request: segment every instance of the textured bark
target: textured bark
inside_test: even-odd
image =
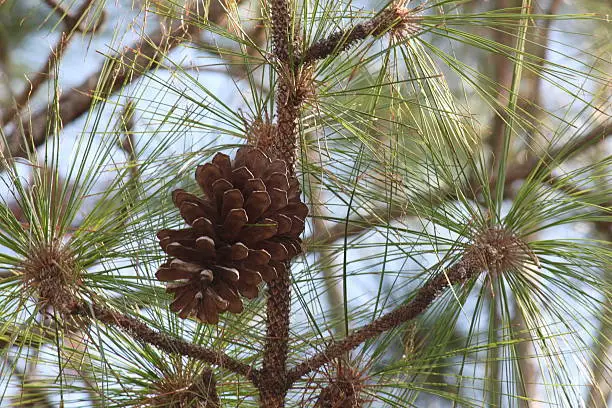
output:
[[[277,65],[276,70],[278,77],[276,88],[276,133],[269,153],[272,157],[284,159],[293,170],[295,164],[297,144],[297,123],[299,116],[299,112],[302,101],[297,97],[297,79],[298,69],[295,57],[296,52],[293,32],[291,30],[291,15],[288,0],[275,0],[270,3],[272,26],[272,46]]]
[[[73,314],[81,316],[95,319],[107,325],[114,326],[129,334],[137,340],[157,347],[162,350],[168,353],[186,356],[215,365],[244,376],[250,380],[254,379],[257,373],[252,367],[237,360],[220,351],[212,350],[154,330],[150,328],[144,323],[137,319],[112,310],[105,307],[94,304],[77,303],[73,307]]]
[[[290,295],[290,281],[288,269],[268,285],[267,312],[267,326],[266,343],[264,349],[264,356],[259,385],[262,407],[284,407],[284,401],[288,387],[286,378],[287,372],[286,364],[288,348],[290,313],[291,300]]]
[[[305,63],[311,63],[316,60],[322,59],[330,55],[339,53],[348,49],[354,45],[359,41],[367,38],[372,32],[372,26],[370,21],[365,23],[360,23],[348,29],[335,32],[328,37],[320,40],[311,45],[306,52],[303,59]]]
[[[272,46],[277,65],[275,69],[278,76],[278,82],[276,92],[276,132],[268,153],[273,158],[280,158],[287,163],[290,173],[293,174],[295,165],[297,142],[297,123],[301,101],[297,100],[295,96],[297,92],[295,81],[297,70],[294,64],[294,52],[291,48],[293,41],[290,7],[287,0],[271,0],[270,5],[272,32]],[[286,375],[286,364],[288,347],[291,297],[290,287],[289,262],[273,281],[268,283],[268,293],[266,315],[266,341],[260,379],[258,386],[260,393],[260,407],[283,408],[287,390]]]
[[[331,55],[336,55],[350,48],[370,36],[379,36],[388,32],[401,37],[410,34],[416,34],[419,30],[417,25],[421,18],[415,14],[422,10],[420,6],[410,10],[400,5],[400,3],[392,3],[374,17],[366,22],[356,24],[352,27],[334,32],[329,36],[314,43],[307,49],[303,56],[302,63],[309,64],[317,60],[326,58]]]

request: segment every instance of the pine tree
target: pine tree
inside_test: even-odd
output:
[[[446,406],[605,406],[610,399],[611,187],[609,53],[606,29],[609,7],[596,2],[567,6],[556,0],[541,2],[526,0],[352,3],[275,0],[261,2],[174,0],[126,2],[143,27],[114,25],[111,2],[45,0],[47,24],[38,26],[59,36],[43,67],[16,89],[10,65],[13,49],[3,51],[2,70],[8,83],[0,123],[3,180],[6,187],[0,207],[0,404],[9,406],[282,407],[424,407],[437,402]],[[113,34],[101,68],[76,86],[63,87],[61,74],[71,47],[83,47],[105,32]],[[16,0],[0,4],[3,21],[32,18]],[[51,98],[40,111],[35,108],[45,85]],[[139,35],[129,46],[121,36],[131,30]]]

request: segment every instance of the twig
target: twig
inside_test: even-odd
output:
[[[5,111],[0,120],[0,127],[13,119],[17,114],[27,103],[31,97],[50,76],[55,67],[62,57],[68,43],[73,37],[73,31],[81,31],[76,29],[78,23],[89,9],[94,0],[88,0],[75,12],[75,17],[70,17],[71,21],[65,20],[66,28],[61,34],[58,42],[49,54],[46,62],[42,69],[37,72],[33,78],[29,80],[29,87],[26,86],[22,93],[15,98],[13,107]],[[52,0],[44,0],[49,4]]]
[[[474,276],[479,270],[472,256],[468,253],[462,259],[447,270],[436,275],[420,288],[413,300],[363,327],[341,340],[331,344],[323,351],[309,358],[288,371],[287,387],[291,386],[297,380],[327,363],[356,348],[364,342],[416,317],[426,310],[439,295],[448,287],[455,284],[462,283]]]
[[[54,0],[43,0],[58,16],[65,26],[65,31],[70,32],[75,31],[83,33],[94,30],[101,24],[103,19],[102,15],[94,25],[93,29],[82,28],[81,23],[94,0],[88,0],[76,11],[74,15],[71,14],[63,7]]]
[[[137,319],[95,304],[80,303],[73,307],[73,314],[89,318],[93,318],[107,325],[116,327],[129,334],[137,340],[157,347],[168,353],[191,357],[228,370],[254,381],[257,374],[257,370],[220,351],[209,349],[152,329],[141,321]]]
[[[139,40],[114,57],[113,71],[106,67],[91,75],[78,86],[63,94],[59,99],[57,107],[49,107],[34,114],[31,119],[23,118],[19,123],[17,127],[7,138],[7,145],[2,147],[2,154],[6,157],[25,157],[30,149],[40,146],[45,142],[48,135],[47,128],[48,118],[57,115],[59,120],[64,126],[76,119],[89,110],[96,100],[109,95],[142,76],[149,70],[157,67],[167,52],[187,40],[200,30],[195,24],[184,25],[185,20],[176,19],[166,34],[160,30],[147,37]],[[211,22],[220,23],[225,20],[225,9],[217,1],[210,4],[208,17]],[[105,72],[113,72],[104,83],[100,83]]]
[[[317,60],[323,59],[331,55],[336,55],[347,50],[353,46],[359,41],[364,40],[370,36],[379,36],[390,30],[394,30],[394,25],[398,25],[398,30],[408,31],[410,33],[417,31],[414,27],[422,18],[416,15],[422,8],[420,6],[410,10],[400,6],[399,3],[392,3],[371,19],[365,22],[357,24],[347,29],[336,31],[326,38],[319,40],[310,46],[306,51],[302,59],[302,63],[309,64]]]
[[[508,171],[507,176],[506,183],[526,178],[531,172],[539,166],[544,168],[552,163],[557,164],[570,157],[575,153],[581,150],[599,140],[603,140],[609,136],[612,132],[612,120],[609,119],[591,130],[585,134],[570,141],[562,146],[550,150],[539,157],[532,157],[524,164],[514,166]]]

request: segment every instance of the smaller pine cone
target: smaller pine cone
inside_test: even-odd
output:
[[[173,192],[173,200],[181,215],[190,227],[177,230],[161,229],[157,235],[161,247],[171,258],[157,270],[156,277],[161,281],[168,282],[166,291],[176,296],[169,308],[183,318],[193,316],[206,323],[217,324],[219,312],[240,313],[243,309],[241,296],[251,299],[258,295],[258,286],[262,280],[268,282],[275,278],[279,272],[284,272],[285,264],[301,252],[301,241],[299,235],[303,232],[308,208],[300,199],[299,181],[289,173],[286,163],[282,160],[271,160],[261,150],[245,146],[237,151],[233,164],[228,155],[218,153],[211,162],[197,167],[195,178],[205,195],[201,198],[180,189]]]

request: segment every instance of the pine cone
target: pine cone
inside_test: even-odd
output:
[[[173,201],[184,219],[191,227],[178,230],[161,229],[157,234],[162,248],[170,257],[169,261],[161,265],[155,276],[161,281],[168,282],[166,291],[176,296],[169,308],[183,318],[194,316],[206,323],[218,323],[218,313],[226,312],[239,313],[244,309],[240,295],[252,299],[258,295],[258,285],[263,280],[269,283],[280,271],[284,272],[285,264],[301,252],[301,240],[298,236],[303,232],[308,208],[300,199],[299,181],[289,174],[286,163],[282,160],[270,160],[261,150],[250,147],[239,148],[233,163],[227,155],[218,153],[211,162],[197,167],[195,178],[205,195],[201,198],[180,189],[173,192]]]

